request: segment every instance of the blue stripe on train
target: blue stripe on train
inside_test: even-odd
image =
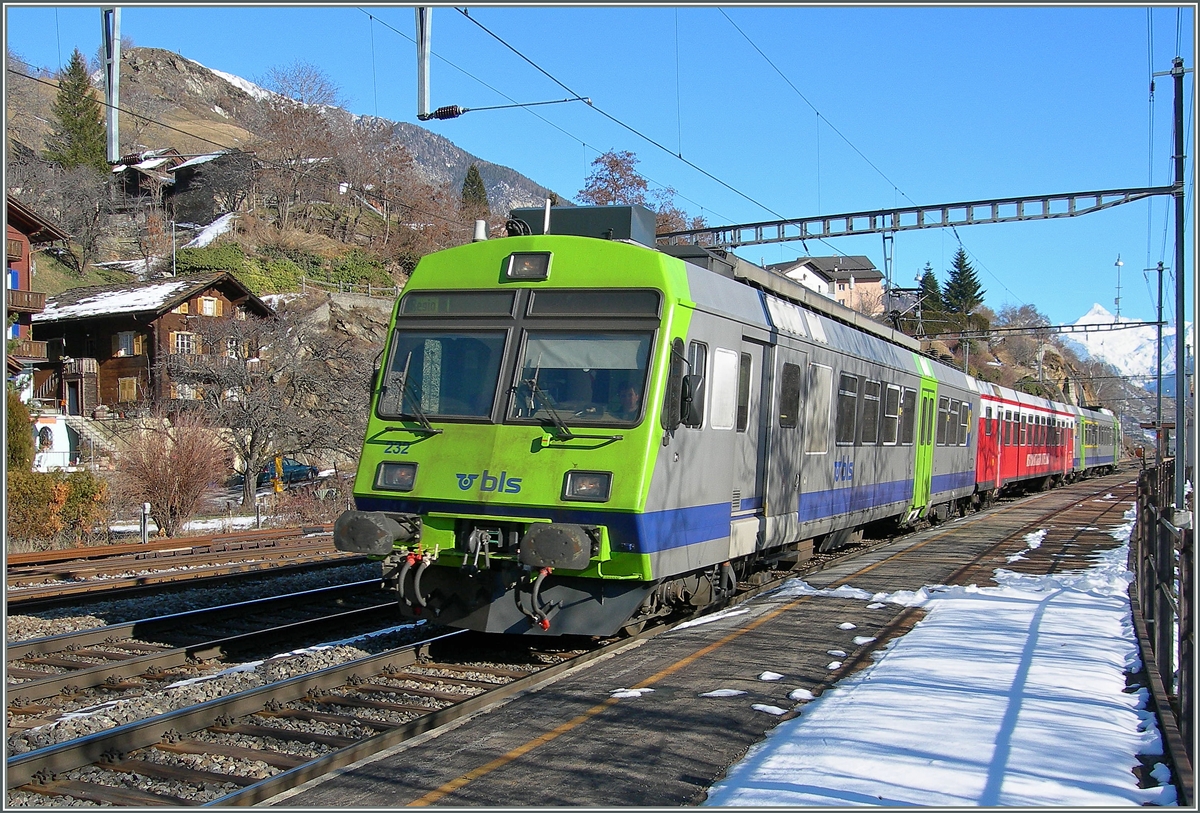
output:
[[[880,505],[910,500],[913,493],[913,480],[909,479],[879,484],[874,484],[843,487],[825,491],[804,493],[799,496],[798,505],[798,513],[800,521],[810,521],[822,519],[851,511],[861,510]]]
[[[973,488],[975,484],[975,472],[970,470],[932,476],[931,493],[935,495],[944,492],[965,488]]]
[[[532,518],[549,519],[553,522],[608,526],[611,545],[615,551],[654,553],[722,538],[728,535],[732,504],[726,502],[639,514],[545,507],[509,506],[369,497],[361,497],[356,500],[358,510],[421,513],[437,512],[470,516],[501,516],[518,521]],[[913,480],[901,480],[888,483],[838,488],[832,490],[802,494],[798,501],[798,514],[801,521],[825,519],[845,512],[905,501],[912,497]],[[761,507],[761,497],[743,500],[743,507]]]

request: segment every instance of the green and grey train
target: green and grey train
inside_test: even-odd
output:
[[[782,277],[727,254],[692,246],[655,247],[652,213],[640,207],[564,207],[551,209],[546,235],[541,210],[515,210],[507,238],[480,241],[423,257],[397,301],[373,396],[354,492],[357,507],[338,518],[334,537],[337,548],[382,558],[385,586],[395,592],[403,616],[495,633],[606,636],[639,628],[651,619],[720,602],[751,569],[765,563],[796,562],[814,549],[838,548],[875,520],[911,522],[977,501],[976,462],[980,386],[963,373],[920,354],[918,343]],[[958,411],[937,408],[952,400]]]

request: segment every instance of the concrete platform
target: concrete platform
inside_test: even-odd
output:
[[[766,594],[711,622],[666,632],[618,656],[600,660],[547,686],[469,719],[436,736],[425,736],[275,798],[273,806],[313,808],[395,807],[408,805],[485,806],[680,806],[702,801],[709,786],[784,717],[753,710],[754,703],[789,710],[796,705],[788,693],[801,688],[817,693],[870,661],[869,649],[912,627],[921,612],[889,604],[873,610],[864,600],[809,596],[784,599]],[[1047,516],[1113,491],[1134,478],[1128,473],[1087,481],[932,528],[805,579],[818,588],[847,584],[870,591],[916,590],[934,584],[991,584],[990,575],[997,566],[1045,573],[1054,568],[1084,567],[1063,557],[1116,547],[1112,536],[1075,529],[1061,541],[1013,563],[1007,558],[1025,546],[1023,535],[1047,523]],[[613,693],[622,688],[651,688],[640,696],[613,698]],[[745,691],[736,697],[701,697],[719,688]],[[858,636],[878,638],[878,644],[855,646]],[[759,679],[764,671],[783,675],[777,680]],[[1096,502],[1096,514],[1113,507]],[[1009,543],[992,550],[1001,538]]]

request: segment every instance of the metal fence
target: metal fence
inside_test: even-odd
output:
[[[1132,566],[1136,579],[1132,592],[1134,619],[1159,717],[1167,753],[1172,762],[1177,785],[1182,794],[1179,804],[1190,805],[1194,797],[1192,773],[1194,722],[1195,654],[1193,601],[1195,558],[1192,528],[1177,528],[1173,505],[1174,485],[1174,460],[1166,459],[1158,466],[1142,470],[1138,477],[1137,515],[1131,542]]]
[[[301,277],[301,293],[307,293],[312,291],[362,295],[370,297],[395,299],[400,294],[401,286],[380,286],[369,283],[352,283],[324,281]]]

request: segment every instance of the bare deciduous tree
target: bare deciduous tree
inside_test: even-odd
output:
[[[355,459],[363,437],[369,405],[372,364],[379,345],[331,332],[301,308],[293,307],[267,319],[210,318],[197,327],[203,353],[195,355],[174,355],[165,357],[166,374],[182,394],[196,394],[196,400],[184,403],[196,409],[209,423],[229,431],[233,450],[241,458],[246,472],[242,503],[245,509],[253,505],[257,471],[275,455],[327,453]]]
[[[330,126],[327,108],[340,104],[340,91],[324,72],[309,63],[298,61],[289,66],[272,68],[261,84],[275,94],[262,102],[256,129],[262,140],[257,151],[264,164],[261,180],[263,191],[274,198],[278,211],[277,227],[281,230],[289,228],[294,206],[331,188],[333,181],[329,173],[332,167],[334,137]]]
[[[228,470],[228,454],[214,429],[199,414],[183,411],[168,419],[160,415],[152,428],[143,429],[130,438],[126,450],[118,456],[117,465],[123,497],[132,501],[150,503],[150,515],[160,530],[168,536],[175,536],[198,509],[202,499],[218,487],[223,474]]]

